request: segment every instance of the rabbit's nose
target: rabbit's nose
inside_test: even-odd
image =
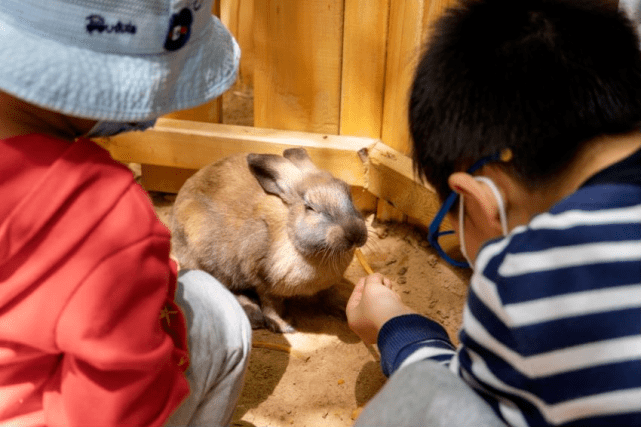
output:
[[[360,223],[352,224],[346,228],[345,233],[345,238],[352,246],[357,247],[361,247],[366,243],[367,239],[367,230],[364,223]]]

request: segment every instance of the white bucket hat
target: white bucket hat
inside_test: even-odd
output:
[[[220,95],[234,83],[241,51],[231,34],[211,12],[211,0],[0,0],[0,89],[23,100],[64,114],[91,119],[129,122],[148,120],[169,112],[197,106]]]

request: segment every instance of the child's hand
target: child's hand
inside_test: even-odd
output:
[[[389,319],[405,314],[415,313],[411,309],[403,304],[399,296],[392,290],[390,281],[379,273],[375,273],[359,280],[354,289],[347,304],[346,311],[349,326],[367,345],[376,343],[379,330]]]

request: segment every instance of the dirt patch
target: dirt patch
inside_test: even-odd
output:
[[[263,330],[254,331],[253,339],[256,344],[252,351],[246,382],[231,426],[242,427],[325,427],[351,427],[358,412],[377,392],[386,381],[374,356],[348,327],[341,310],[354,285],[366,273],[355,258],[345,273],[345,280],[321,298],[288,301],[288,312],[297,329],[296,333],[280,335]],[[380,272],[392,280],[394,289],[399,293],[405,303],[419,312],[443,324],[454,341],[461,322],[461,314],[467,290],[468,273],[445,264],[428,245],[422,232],[407,224],[376,224],[370,215],[368,219],[369,239],[362,251],[374,271]],[[174,196],[155,193],[151,195],[160,219],[167,222]],[[291,348],[292,353],[257,346],[264,343]]]

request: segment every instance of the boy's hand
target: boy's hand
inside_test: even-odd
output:
[[[349,326],[367,345],[376,343],[379,330],[390,319],[401,315],[415,313],[412,309],[403,304],[398,294],[391,289],[391,282],[380,274],[376,273],[359,280],[354,289],[347,304],[346,311]]]

